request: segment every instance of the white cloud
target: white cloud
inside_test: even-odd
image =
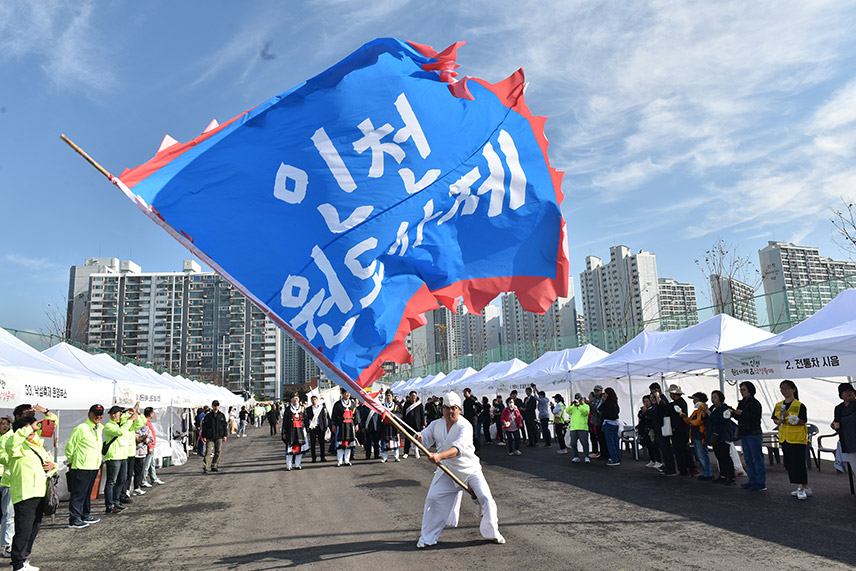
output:
[[[4,260],[13,264],[25,267],[30,269],[43,270],[50,270],[64,267],[61,265],[50,261],[44,258],[32,258],[15,254],[5,254]]]
[[[99,43],[99,34],[93,21],[96,11],[92,1],[72,2],[61,0],[41,0],[37,2],[29,2],[25,0],[13,0],[0,4],[0,61],[7,59],[21,60],[32,56],[45,72],[51,84],[57,87],[77,90],[90,94],[94,91],[101,92],[112,87],[117,82],[110,66],[107,48]]]

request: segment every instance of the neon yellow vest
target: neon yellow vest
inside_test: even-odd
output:
[[[779,425],[779,441],[795,444],[807,444],[807,425],[799,425],[795,426],[788,424],[786,420],[785,423]],[[791,415],[799,415],[800,408],[802,404],[795,398],[788,408],[785,415],[785,419]],[[775,407],[773,413],[774,417],[779,418],[784,400],[778,402]]]

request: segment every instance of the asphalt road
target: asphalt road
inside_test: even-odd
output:
[[[106,568],[126,570],[211,569],[269,570],[296,567],[337,570],[420,569],[606,569],[852,569],[856,564],[856,498],[850,495],[846,476],[833,474],[829,465],[808,475],[816,495],[806,501],[795,500],[781,464],[769,471],[767,492],[754,493],[689,479],[667,478],[626,457],[621,466],[571,464],[568,456],[555,454],[555,448],[523,448],[523,456],[509,457],[502,446],[483,446],[483,468],[497,502],[505,546],[485,542],[478,533],[478,519],[469,499],[463,502],[460,527],[443,531],[438,545],[426,550],[416,550],[424,498],[433,470],[428,461],[410,458],[399,463],[357,460],[352,467],[337,468],[334,462],[307,464],[302,471],[285,472],[282,443],[263,426],[243,439],[230,438],[225,444],[221,473],[202,474],[200,458],[192,455],[186,465],[162,469],[159,474],[167,483],[138,498],[122,515],[104,516],[101,499],[93,513],[104,519],[83,530],[67,529],[67,506],[62,504],[54,525],[46,519],[30,560],[44,570],[86,570]]]

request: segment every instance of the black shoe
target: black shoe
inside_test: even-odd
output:
[[[127,509],[129,509],[125,506],[121,504],[114,504],[113,509],[117,511],[114,513],[121,513]]]
[[[728,478],[722,483],[726,486],[735,486],[736,484],[735,480],[732,478]]]
[[[113,506],[110,506],[105,509],[105,513],[108,514],[115,514],[122,513]]]
[[[726,482],[726,478],[722,477],[715,479],[711,482],[714,484],[723,484]]]
[[[298,466],[297,465],[296,470],[302,470],[302,466]]]
[[[320,460],[321,463],[322,461],[322,463],[327,461],[326,458],[322,457]]]
[[[311,462],[314,463],[316,463],[316,459],[314,458],[312,458]]]
[[[204,468],[203,469],[203,473],[207,474],[208,473],[208,469]]]
[[[220,471],[218,467],[217,469],[216,467],[211,469],[212,472],[218,472]]]
[[[120,503],[123,504],[129,504],[133,503],[130,497],[124,496],[126,497],[120,497]]]

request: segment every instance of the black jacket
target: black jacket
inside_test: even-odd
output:
[[[404,420],[407,425],[418,430],[422,430],[426,426],[425,419],[425,411],[422,403],[417,401],[416,406],[412,406],[414,403],[405,403],[402,407],[404,414]]]
[[[227,421],[223,411],[214,412],[213,410],[206,414],[202,421],[201,430],[201,436],[207,440],[216,440],[224,438],[228,435]]]
[[[749,396],[740,400],[737,407],[742,413],[737,416],[738,428],[739,435],[755,435],[762,434],[761,424],[762,414],[762,408],[760,402],[753,396]]]
[[[320,412],[317,421],[316,429],[323,431],[327,429],[330,423],[330,417],[327,411],[325,403],[322,403]],[[312,421],[314,420],[314,413],[312,405],[306,407],[305,412],[307,423],[306,422],[307,429]]]
[[[534,394],[525,398],[523,407],[522,416],[524,420],[535,420],[537,416],[537,408],[538,400]]]

